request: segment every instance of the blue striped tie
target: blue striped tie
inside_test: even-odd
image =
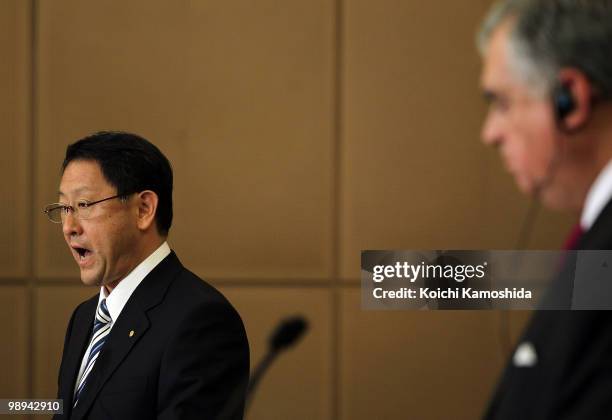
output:
[[[112,320],[106,304],[106,299],[103,299],[97,309],[95,319],[91,344],[91,348],[85,368],[79,382],[74,398],[74,406],[75,408],[83,391],[88,377],[94,365],[105,342],[107,336],[110,330]]]

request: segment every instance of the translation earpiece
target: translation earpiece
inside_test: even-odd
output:
[[[565,119],[565,117],[575,109],[575,101],[569,89],[561,84],[555,88],[553,92],[553,98],[556,116],[558,121],[561,122]]]

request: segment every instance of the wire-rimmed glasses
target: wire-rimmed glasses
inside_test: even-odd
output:
[[[75,206],[62,203],[53,203],[46,206],[43,211],[51,222],[56,223],[63,223],[67,215],[71,214],[75,217],[83,220],[89,218],[91,215],[91,210],[94,205],[105,201],[117,198],[124,198],[129,194],[120,194],[95,201],[81,200],[77,200]]]

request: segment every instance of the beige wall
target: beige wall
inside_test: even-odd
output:
[[[0,3],[0,123],[3,130],[0,193],[5,205],[0,208],[0,303],[3,373],[0,377],[0,397],[53,397],[65,325],[75,305],[96,291],[79,286],[78,273],[62,241],[59,228],[46,221],[39,208],[56,198],[59,167],[66,145],[83,135],[106,128],[138,132],[157,144],[169,157],[175,169],[175,221],[169,241],[185,264],[220,288],[242,313],[249,335],[254,363],[265,353],[267,336],[280,317],[297,313],[307,315],[313,328],[299,346],[283,355],[263,382],[249,418],[336,419],[404,418],[407,412],[417,419],[474,418],[482,411],[506,354],[500,343],[500,312],[362,312],[357,285],[360,249],[513,248],[528,203],[515,190],[511,179],[501,171],[497,156],[477,141],[484,108],[478,89],[479,60],[472,44],[476,27],[488,1],[428,3],[410,0],[208,1],[153,1],[5,0]],[[556,248],[566,232],[569,218],[544,213],[538,218],[530,248]],[[515,337],[527,315],[513,312],[509,329]]]

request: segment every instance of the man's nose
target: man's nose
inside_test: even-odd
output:
[[[481,129],[481,139],[484,144],[490,146],[496,147],[500,145],[503,139],[500,121],[498,119],[491,111],[489,111]]]
[[[80,235],[82,232],[82,227],[79,219],[75,216],[73,212],[67,212],[63,219],[62,224],[62,229],[65,236],[68,237],[75,235]]]

